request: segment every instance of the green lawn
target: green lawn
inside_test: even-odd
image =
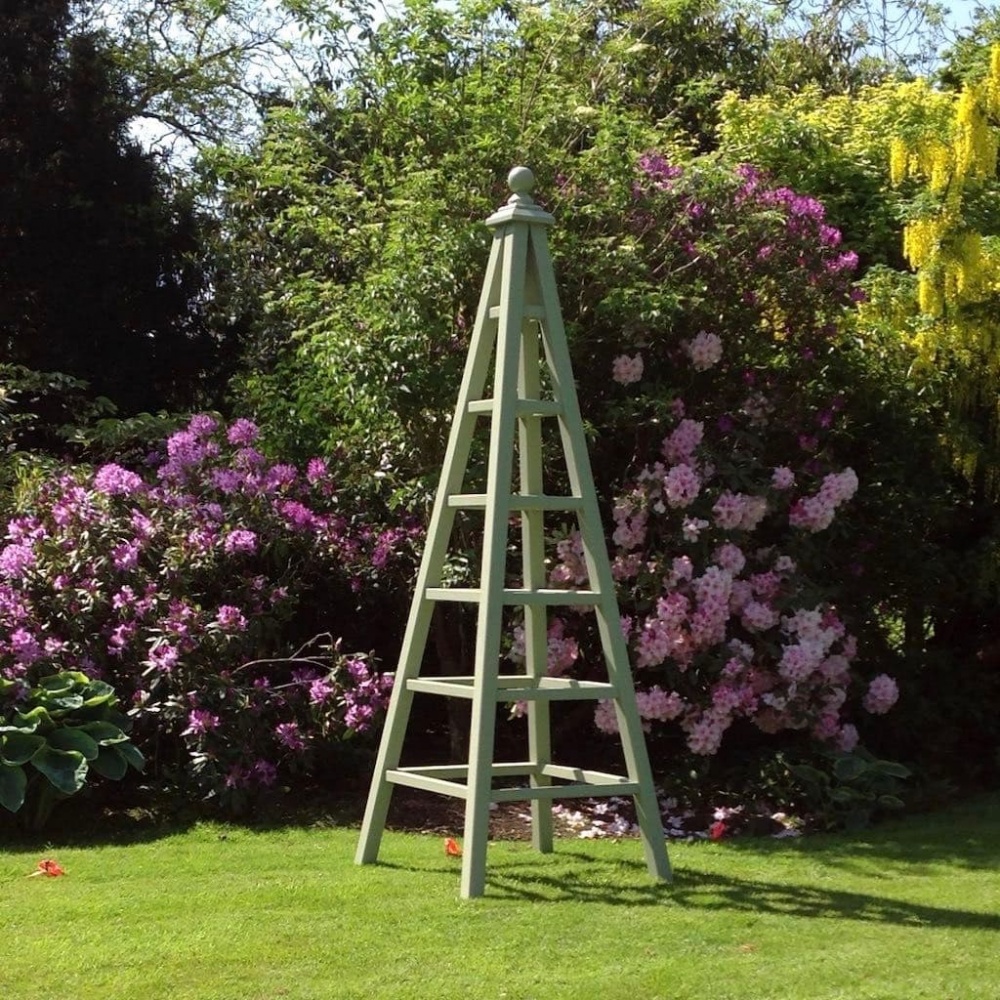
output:
[[[638,842],[559,841],[555,855],[539,856],[520,843],[491,845],[488,893],[482,900],[458,901],[458,862],[445,856],[440,836],[387,834],[380,865],[358,868],[351,863],[357,831],[321,827],[265,831],[201,824],[178,832],[146,830],[126,845],[20,847],[0,854],[0,999],[5,1000],[311,1000],[315,998],[467,998],[635,1000],[754,1000],[758,998],[988,1000],[1000,998],[1000,796],[988,796],[936,815],[912,818],[856,836],[817,836],[796,841],[746,840],[671,844],[676,881],[668,887],[649,883]],[[65,878],[26,878],[42,856],[56,857],[69,873]]]

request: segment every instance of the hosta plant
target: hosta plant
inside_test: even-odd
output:
[[[80,792],[92,773],[116,781],[124,777],[130,767],[142,771],[145,759],[127,735],[128,721],[117,709],[117,697],[112,686],[78,671],[65,671],[40,678],[33,686],[0,677],[0,806],[13,814],[25,810],[27,824],[36,829],[45,823],[57,801]]]

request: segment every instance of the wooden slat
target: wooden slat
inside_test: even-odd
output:
[[[448,764],[446,765],[422,765],[402,767],[396,769],[399,773],[451,780],[468,778],[468,764]],[[491,776],[503,778],[529,776],[537,770],[536,766],[530,761],[505,761],[492,763]]]
[[[550,764],[542,768],[542,774],[552,778],[603,787],[619,787],[632,784],[631,779],[617,774],[595,770],[578,768],[569,766]]]
[[[516,416],[560,416],[563,412],[562,403],[556,400],[546,400],[530,398],[516,400],[514,404]],[[467,413],[474,414],[492,415],[495,409],[495,401],[491,398],[470,401],[467,405]]]
[[[583,510],[584,502],[583,497],[513,494],[508,497],[509,507],[513,510],[532,510],[573,512]],[[486,494],[456,494],[448,497],[447,502],[449,507],[464,509],[480,509],[485,508],[488,498]]]
[[[611,683],[578,680],[571,678],[541,678],[536,684],[533,678],[522,676],[501,676],[499,680],[498,699],[505,702],[531,701],[592,700],[615,697],[615,688]],[[474,696],[474,678],[470,676],[447,676],[443,677],[420,677],[406,681],[409,691],[468,699]]]
[[[558,606],[599,605],[603,599],[603,595],[593,590],[577,590],[541,589],[532,591],[521,588],[516,589],[504,589],[503,594],[503,603],[509,605],[535,605]]]
[[[418,693],[432,694],[467,699],[472,699],[475,693],[472,683],[473,677],[420,677],[407,681],[408,690]]]
[[[486,494],[455,494],[447,498],[447,503],[449,507],[463,509],[485,509],[488,498]]]
[[[613,785],[597,784],[547,785],[547,786],[494,789],[491,794],[491,800],[495,802],[545,800],[552,800],[568,798],[585,798],[615,795],[633,795],[639,792],[641,787],[638,782],[633,782],[623,779],[621,783]]]
[[[482,591],[478,588],[429,587],[428,587],[425,591],[425,596],[427,600],[476,603],[482,599]]]
[[[413,788],[462,799],[468,799],[468,789],[466,785],[404,769],[390,769],[385,772],[385,777],[388,782]]]
[[[521,588],[506,589],[501,593],[504,605],[565,606],[597,606],[603,599],[600,593],[589,590],[575,590],[545,589],[532,591]],[[477,603],[482,599],[483,593],[482,588],[428,587],[425,591],[426,600]]]
[[[547,318],[544,306],[535,304],[530,304],[524,303],[521,313],[524,319],[539,320],[544,320]],[[498,319],[501,314],[499,306],[490,307],[489,313],[490,319]]]
[[[602,779],[561,785],[550,785],[534,787],[524,786],[490,789],[490,802],[505,802],[600,797],[615,795],[635,795],[640,789],[640,785],[624,776],[606,775],[601,772],[586,772]],[[468,765],[444,765],[413,768],[399,768],[386,771],[386,780],[395,784],[463,799],[468,798],[468,787],[465,781],[468,775]],[[491,770],[492,776],[501,778],[529,776],[533,769],[531,762],[493,763]],[[573,771],[576,769],[550,766],[543,771]]]

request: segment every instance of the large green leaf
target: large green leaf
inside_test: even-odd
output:
[[[85,732],[102,745],[116,744],[127,740],[128,736],[120,727],[108,721],[94,721],[85,723],[78,728]]]
[[[856,756],[844,756],[835,760],[834,765],[834,773],[838,780],[848,782],[855,780],[863,774],[868,768],[868,764],[863,760]]]
[[[114,747],[126,760],[134,769],[140,772],[144,770],[145,764],[145,760],[144,756],[132,742],[125,742],[127,743],[118,744]]]
[[[31,763],[39,772],[43,774],[56,789],[68,795],[76,793],[84,785],[88,771],[88,764],[83,754],[75,750],[63,751],[46,745],[32,757]]]
[[[45,738],[20,730],[15,731],[0,735],[0,761],[5,764],[12,765],[20,765],[28,762],[37,750],[46,743]]]
[[[56,695],[45,695],[45,706],[52,712],[65,712],[81,708],[84,703],[83,695],[72,693]]]
[[[21,766],[6,766],[0,765],[0,805],[11,812],[17,812],[21,807],[24,801],[27,779],[26,774]]]
[[[896,809],[900,809],[904,808],[905,804],[902,799],[897,796],[886,794],[878,796],[878,804],[886,808]]]
[[[47,709],[40,705],[35,707],[26,713],[18,712],[18,716],[25,728],[30,728],[31,732],[40,725],[52,724],[52,719]]]
[[[128,764],[125,758],[120,752],[118,746],[101,746],[97,757],[92,761],[91,766],[94,771],[102,776],[111,780],[121,780],[127,772]]]
[[[0,725],[0,734],[13,733],[29,733],[34,731],[37,727],[39,721],[35,720],[18,725]]]
[[[85,698],[84,705],[87,707],[94,707],[105,704],[112,704],[117,701],[117,697],[113,687],[105,682],[96,680],[90,682],[87,688],[84,692]]]
[[[96,758],[100,749],[98,743],[91,735],[76,727],[64,727],[55,730],[47,735],[49,744],[59,750],[78,751],[89,761]]]
[[[52,675],[42,678],[38,681],[37,686],[38,690],[53,695],[61,695],[72,691],[78,684],[74,679],[73,673],[68,672]],[[84,676],[84,683],[89,683],[88,679]]]
[[[911,771],[904,765],[894,761],[878,760],[875,765],[880,774],[891,776],[895,778],[904,779],[911,776]]]

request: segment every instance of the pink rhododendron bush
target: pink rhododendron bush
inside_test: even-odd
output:
[[[389,682],[365,655],[347,654],[331,636],[315,638],[302,627],[350,620],[358,593],[410,534],[405,528],[383,531],[338,509],[338,490],[328,463],[315,458],[305,469],[266,460],[255,446],[259,429],[245,418],[226,426],[202,414],[171,436],[143,475],[112,463],[90,470],[69,468],[40,482],[22,513],[9,522],[0,552],[0,678],[7,682],[0,720],[14,717],[31,686],[43,677],[74,670],[110,683],[134,720],[133,735],[155,776],[172,778],[208,797],[221,797],[231,803],[313,767],[325,746],[374,727],[388,696]],[[339,599],[340,607],[311,608],[309,601]]]
[[[894,679],[867,667],[838,600],[863,571],[858,525],[851,520],[860,478],[843,459],[851,433],[850,398],[836,386],[838,325],[859,295],[851,281],[858,258],[840,246],[840,233],[826,222],[820,202],[773,186],[754,169],[685,169],[650,153],[639,162],[634,187],[623,202],[616,271],[581,284],[581,317],[571,330],[577,355],[603,358],[603,369],[592,363],[577,368],[585,407],[597,431],[593,448],[599,489],[614,492],[610,545],[641,712],[651,733],[679,731],[692,755],[714,756],[740,722],[765,733],[802,732],[833,751],[851,751],[858,742],[857,716],[889,712],[899,695]],[[586,672],[598,659],[582,615],[564,614],[550,626],[550,670]],[[587,576],[578,538],[569,530],[559,543],[550,576],[557,586],[586,586]],[[595,725],[610,734],[617,726],[611,705],[600,704]],[[584,196],[566,179],[562,195],[571,203]]]

